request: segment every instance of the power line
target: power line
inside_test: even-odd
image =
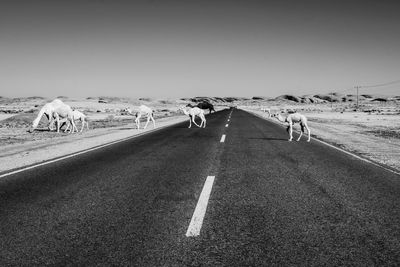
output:
[[[379,84],[373,85],[360,86],[360,88],[366,88],[381,87],[394,84],[400,83],[400,80],[396,80],[394,81],[388,82]]]
[[[373,85],[359,86],[354,86],[357,92],[357,102],[356,106],[358,110],[359,107],[359,89],[368,88],[373,88],[386,86],[395,84],[400,83],[400,80],[396,80],[394,81],[378,84]]]
[[[354,90],[354,87],[350,87],[352,88],[343,89],[345,90],[338,91],[334,90],[336,91],[332,93],[342,93],[352,90]]]

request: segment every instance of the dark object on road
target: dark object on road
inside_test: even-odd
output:
[[[200,103],[199,103],[195,106],[195,105],[189,104],[187,104],[188,107],[196,107],[196,106],[199,107],[201,109],[208,109],[210,114],[213,110],[215,112],[214,106],[210,103],[205,101]]]

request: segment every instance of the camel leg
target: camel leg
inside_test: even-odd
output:
[[[150,120],[150,118],[148,115],[147,120],[147,121],[144,127],[145,130]]]
[[[81,131],[82,133],[84,128],[85,122],[85,121],[83,118],[81,121],[82,125],[80,133]]]
[[[308,138],[307,142],[310,142],[310,130],[307,124],[305,124],[305,128],[307,129],[308,134]]]
[[[52,126],[54,123],[54,121],[53,116],[51,116],[47,114],[44,115],[47,117],[47,118],[49,122],[49,126],[48,127],[49,131],[52,131],[53,130]]]
[[[71,124],[68,122],[68,124],[65,130],[63,131],[66,132],[68,130]]]
[[[303,131],[301,129],[300,134],[298,138],[297,141],[300,141]]]
[[[57,129],[57,128],[54,124],[56,123],[56,119],[55,118],[51,118],[50,121],[49,126],[49,130],[52,131]]]
[[[204,115],[202,115],[201,118],[202,119],[202,123],[200,124],[203,124],[204,122],[203,128],[207,127],[206,126],[206,120]]]
[[[153,123],[153,128],[155,128],[155,121],[152,115],[151,117],[150,117]]]
[[[200,127],[202,126],[199,126],[195,121],[195,117],[197,116],[193,116],[192,119],[193,123],[197,126]]]
[[[201,128],[203,124],[203,119],[201,114],[198,115],[201,120],[201,122],[199,126]]]
[[[59,133],[60,125],[59,117],[57,113],[56,117],[57,127],[56,126],[57,130],[57,133]]]
[[[69,132],[67,133],[71,133],[71,131],[72,131],[74,126],[72,125],[70,120],[68,120],[66,121],[67,125],[67,127],[64,131],[64,132],[68,132],[67,131],[69,128]],[[71,125],[71,129],[70,127]],[[61,125],[60,126],[61,128]]]
[[[70,121],[72,125],[72,128],[70,132],[68,133],[74,133],[76,129],[76,132],[78,132],[77,128],[73,119],[71,120]]]
[[[64,132],[68,132],[67,131],[71,125],[70,124],[69,120],[65,118],[61,118],[63,119],[59,120],[57,124],[58,124],[60,130],[64,125],[65,124],[67,125],[64,131]]]
[[[53,115],[50,119],[49,127],[50,131],[57,130],[57,125],[55,125],[57,122],[57,117],[58,113],[57,115]],[[61,126],[60,127],[61,129]]]
[[[77,127],[74,121],[75,126],[75,130],[72,132],[76,132],[74,131],[79,132]]]
[[[75,124],[71,123],[73,122],[73,120],[66,118],[68,119],[64,119],[59,122],[63,124],[66,123],[67,123],[67,126],[65,130],[63,131],[66,132],[67,132],[68,129],[70,129],[69,132],[69,133],[74,132],[74,128],[76,128]],[[71,126],[71,130],[70,127],[70,125]],[[60,126],[61,128],[61,125]]]
[[[140,122],[138,116],[135,120],[135,122],[138,130],[140,127]]]
[[[300,134],[297,140],[298,141],[300,141],[302,135],[304,131],[304,125],[300,124],[301,130],[300,129]]]
[[[140,111],[138,114],[137,112],[137,117],[135,121],[136,121],[137,127],[137,129],[140,129],[140,119],[142,115],[142,114]]]
[[[191,123],[192,117],[190,115],[189,123],[190,123],[188,128],[191,128]]]
[[[293,126],[291,122],[289,125],[289,140],[287,141],[292,141],[293,138],[292,133],[293,131],[292,126]]]
[[[200,116],[201,120],[201,122],[199,126],[201,129],[203,125],[203,120]]]

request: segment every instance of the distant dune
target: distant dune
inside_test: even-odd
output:
[[[246,97],[223,97],[199,96],[176,99],[170,99],[147,97],[144,96],[139,98],[105,96],[91,97],[86,97],[85,100],[96,103],[103,104],[118,104],[125,103],[128,105],[136,105],[145,104],[150,106],[153,105],[178,105],[193,102],[191,103],[209,102],[215,105],[219,105],[224,106],[233,103],[237,104],[246,103],[255,103],[274,102],[300,104],[313,104],[336,103],[355,103],[357,100],[357,96],[353,94],[332,93],[326,94],[299,95],[286,94],[275,97],[260,96]],[[37,96],[10,98],[0,96],[0,104],[6,106],[20,104],[24,104],[33,107],[37,107],[54,99]],[[400,96],[387,96],[379,94],[363,94],[358,96],[358,101],[369,102],[381,102],[400,101]],[[64,101],[71,102],[81,101],[78,99],[73,99],[66,96],[57,96]],[[4,112],[6,107],[3,108],[0,112]]]
[[[185,101],[189,101],[197,103],[201,102],[220,103],[229,103],[237,101],[243,101],[250,100],[249,98],[241,97],[195,97],[191,98],[182,98],[179,100]]]

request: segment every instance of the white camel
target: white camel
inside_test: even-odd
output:
[[[307,118],[303,115],[299,113],[292,113],[285,117],[282,117],[282,115],[278,113],[276,113],[271,116],[276,118],[280,121],[286,123],[290,124],[289,125],[287,129],[289,133],[289,140],[287,141],[292,141],[293,137],[292,133],[293,131],[293,124],[298,123],[300,124],[301,128],[300,135],[297,140],[298,141],[299,141],[304,131],[304,128],[306,128],[308,133],[308,138],[307,142],[310,142],[310,130],[307,124]]]
[[[78,120],[81,121],[82,126],[80,132],[82,132],[84,128],[86,122],[87,129],[89,130],[87,118],[87,116],[81,112],[77,110],[73,110],[73,120],[76,121]],[[69,128],[71,125],[72,124],[68,124],[68,125],[64,132],[66,132]],[[78,133],[78,130],[75,126],[75,128]]]
[[[145,105],[140,105],[142,106],[139,106],[138,110],[134,115],[130,108],[125,108],[124,111],[125,111],[132,115],[136,116],[135,122],[137,126],[138,130],[140,127],[140,118],[144,115],[146,115],[147,119],[147,121],[143,129],[147,129],[146,128],[150,120],[152,120],[153,124],[153,128],[155,128],[155,121],[153,115],[153,110],[149,107]]]
[[[72,125],[73,126],[70,132],[71,133],[72,132],[73,133],[76,128],[73,118],[73,112],[70,106],[64,103],[59,99],[54,99],[53,101],[45,104],[39,112],[38,116],[35,119],[32,124],[32,128],[28,131],[31,132],[35,129],[36,129],[43,115],[46,115],[49,121],[49,127],[48,125],[49,130],[53,130],[52,127],[55,121],[57,123],[56,130],[57,128],[57,132],[59,132],[60,126],[60,117],[69,121]]]
[[[191,128],[191,123],[193,120],[193,123],[197,126],[201,128],[202,126],[202,124],[204,129],[206,126],[206,121],[204,113],[204,110],[201,109],[197,107],[183,107],[185,106],[181,107],[180,106],[179,110],[182,110],[184,114],[189,116],[190,117],[189,121],[190,123],[188,128]],[[195,121],[195,117],[198,116],[199,116],[201,120],[201,124],[199,126]],[[204,126],[203,124],[204,123]]]
[[[264,112],[268,112],[268,116],[271,117],[271,110],[272,109],[263,107],[260,109]]]

